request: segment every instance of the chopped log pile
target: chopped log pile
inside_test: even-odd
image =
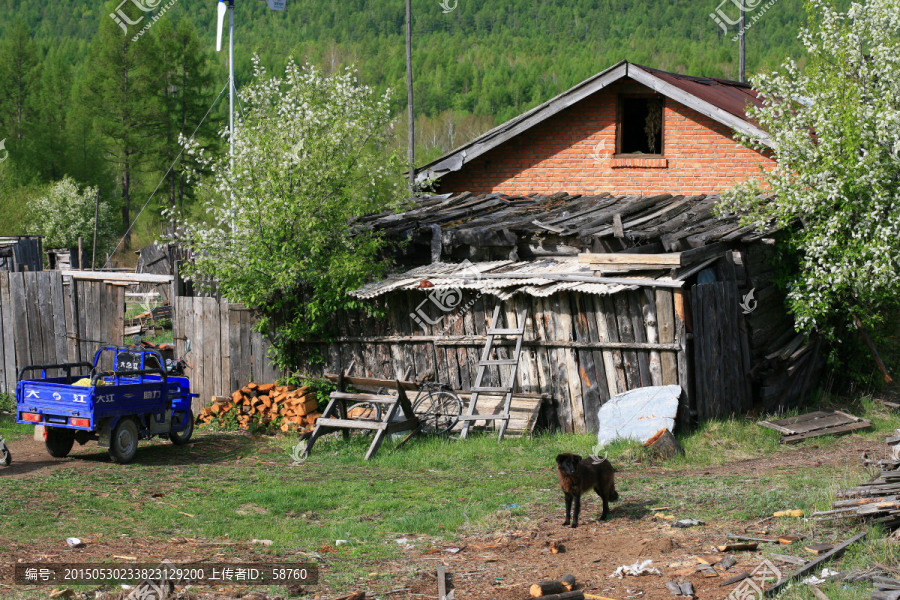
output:
[[[303,433],[311,432],[321,414],[318,410],[318,402],[315,395],[308,387],[280,386],[271,383],[267,384],[251,383],[234,392],[230,398],[214,397],[211,405],[203,409],[198,417],[198,423],[206,424],[217,418],[224,417],[230,413],[234,414],[241,430],[248,430],[254,420],[262,424],[277,427],[283,432],[296,431]]]
[[[881,523],[887,528],[891,529],[900,526],[900,462],[893,459],[878,461],[865,461],[883,468],[878,476],[858,486],[844,490],[840,490],[835,494],[839,499],[834,502],[831,510],[813,513],[812,517],[818,520],[857,519]],[[898,435],[887,438],[887,444],[892,445],[900,443],[900,429]]]

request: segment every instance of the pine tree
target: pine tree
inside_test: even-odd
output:
[[[148,164],[162,145],[160,139],[164,124],[162,117],[164,108],[157,93],[161,72],[158,49],[152,36],[143,36],[136,42],[111,19],[103,19],[99,32],[92,44],[89,57],[90,79],[87,88],[87,100],[100,136],[105,158],[117,173],[122,224],[126,230],[131,224],[134,190],[138,175]],[[124,246],[130,248],[130,233],[125,235]],[[112,0],[107,5],[107,13],[116,7]]]
[[[67,172],[67,155],[69,146],[66,123],[67,112],[69,108],[72,85],[72,68],[62,51],[57,48],[51,48],[43,61],[37,88],[35,135],[32,152],[34,164],[45,177],[52,180],[61,179]]]
[[[0,132],[0,139],[7,137],[20,143],[27,136],[27,128],[32,117],[33,101],[37,71],[37,56],[35,44],[24,21],[18,20],[0,46]]]
[[[194,27],[184,19],[176,25],[165,19],[156,24],[153,31],[160,53],[160,60],[164,68],[160,88],[160,92],[165,108],[166,120],[164,136],[165,144],[164,149],[160,154],[162,169],[168,169],[180,152],[179,137],[186,139],[194,133],[210,106],[213,99],[211,88],[210,58],[208,53],[201,43]],[[191,189],[186,187],[186,172],[199,170],[191,154],[185,153],[168,174],[168,187],[169,203],[172,208],[183,205],[185,197],[194,198]],[[197,140],[202,148],[208,148],[215,138],[215,121],[207,119],[197,132]]]

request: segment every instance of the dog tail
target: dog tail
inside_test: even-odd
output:
[[[611,490],[610,497],[610,501],[614,501],[612,502],[618,501],[619,497],[619,496],[617,492],[614,488]]]

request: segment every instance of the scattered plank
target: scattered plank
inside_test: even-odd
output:
[[[771,587],[765,591],[765,595],[769,597],[773,596],[789,582],[806,574],[813,571],[821,565],[833,559],[841,556],[850,545],[862,539],[867,535],[865,531],[853,537],[816,559],[807,563],[796,571],[785,577],[783,577]]]
[[[796,565],[804,565],[808,562],[806,560],[801,558],[789,555],[775,554],[769,554],[770,558],[783,562]]]
[[[805,546],[805,550],[814,554],[819,555],[823,554],[830,551],[834,548],[834,544],[826,543],[821,543],[819,544],[812,544]]]

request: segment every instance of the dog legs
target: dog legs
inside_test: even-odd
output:
[[[595,491],[601,499],[603,508],[601,516],[601,520],[606,520],[608,516],[609,510],[609,505],[607,495],[603,493],[599,486],[594,488]]]
[[[570,524],[570,518],[572,503],[572,495],[568,493],[564,493],[565,497],[565,506],[566,510],[565,519],[563,526],[566,526]]]
[[[577,528],[578,524],[578,521],[580,513],[580,504],[581,498],[580,494],[578,495],[574,495],[574,511],[571,528]]]

